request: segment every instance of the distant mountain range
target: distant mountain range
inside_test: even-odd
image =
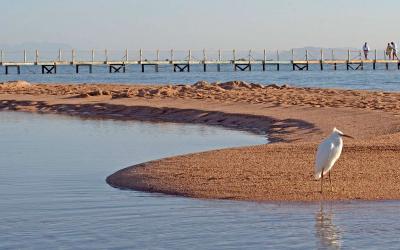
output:
[[[42,42],[24,42],[26,43],[12,44],[0,44],[0,48],[4,50],[11,51],[18,51],[26,49],[27,50],[36,50],[34,49],[43,50],[48,50],[69,49],[73,49],[70,45],[62,43]]]
[[[348,51],[350,51],[350,56],[352,59],[360,57],[360,48],[349,47],[331,48],[317,47],[313,47],[309,46],[310,47],[297,48],[293,48],[293,54],[295,60],[301,60],[306,59],[306,52],[308,60],[317,60],[321,59],[321,49],[323,54],[323,58],[328,59],[346,59],[347,57]],[[292,56],[292,50],[284,50],[279,52],[280,54],[280,59],[285,60],[291,60]]]

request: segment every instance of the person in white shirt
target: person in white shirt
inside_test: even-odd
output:
[[[391,42],[392,52],[392,59],[394,60],[396,56],[397,61],[398,60],[400,59],[398,57],[397,54],[398,47],[397,49],[397,44],[393,42]]]
[[[388,43],[386,49],[386,54],[389,58],[389,60],[392,60],[393,51],[393,47],[392,47],[391,43]]]
[[[367,43],[368,42],[365,42],[362,49],[363,49],[365,60],[368,60],[368,53],[370,49]]]

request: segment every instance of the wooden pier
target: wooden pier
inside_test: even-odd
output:
[[[110,73],[125,73],[128,65],[139,65],[142,73],[148,69],[158,72],[161,65],[170,65],[173,72],[191,72],[191,65],[202,65],[203,72],[207,72],[208,66],[216,65],[217,71],[221,71],[221,65],[232,65],[233,71],[253,71],[258,64],[260,70],[280,70],[282,65],[288,65],[293,71],[302,70],[309,70],[312,65],[316,68],[323,70],[329,67],[333,70],[337,70],[340,64],[347,70],[363,70],[366,65],[371,65],[372,69],[376,70],[378,65],[382,65],[387,71],[390,65],[395,65],[400,71],[400,60],[388,60],[384,50],[374,50],[369,52],[369,58],[365,59],[363,53],[359,50],[340,50],[322,49],[318,52],[300,49],[287,51],[253,50],[240,51],[234,50],[172,50],[164,51],[156,50],[152,51],[146,50],[130,51],[126,49],[122,51],[94,50],[79,51],[75,50],[65,51],[61,50],[43,53],[38,50],[28,51],[9,52],[4,50],[0,50],[0,66],[5,68],[5,74],[12,72],[21,73],[21,67],[28,66],[40,66],[42,74],[57,74],[57,66],[68,65],[75,67],[75,72],[80,73],[82,68],[91,74],[93,66],[105,65]]]

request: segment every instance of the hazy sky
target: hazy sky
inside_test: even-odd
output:
[[[262,0],[203,0],[199,1],[181,0],[67,0],[63,1],[47,0],[0,0],[2,7],[0,17],[1,29],[0,44],[15,44],[27,42],[49,42],[64,43],[76,48],[145,48],[149,49],[158,48],[162,49],[175,48],[179,49],[224,48],[228,49],[235,48],[240,49],[255,48],[285,49],[295,47],[312,46],[335,47],[359,47],[367,40],[372,48],[384,48],[386,41],[400,41],[399,21],[400,0],[276,0],[272,1]]]

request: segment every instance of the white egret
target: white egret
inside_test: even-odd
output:
[[[343,142],[342,137],[354,138],[350,136],[345,134],[339,130],[334,127],[331,135],[327,138],[319,145],[316,156],[315,167],[315,177],[317,180],[321,179],[321,194],[323,187],[323,176],[327,174],[329,175],[329,179],[331,190],[332,192],[332,186],[330,174],[330,171],[335,163],[339,158],[341,154],[343,146]]]

